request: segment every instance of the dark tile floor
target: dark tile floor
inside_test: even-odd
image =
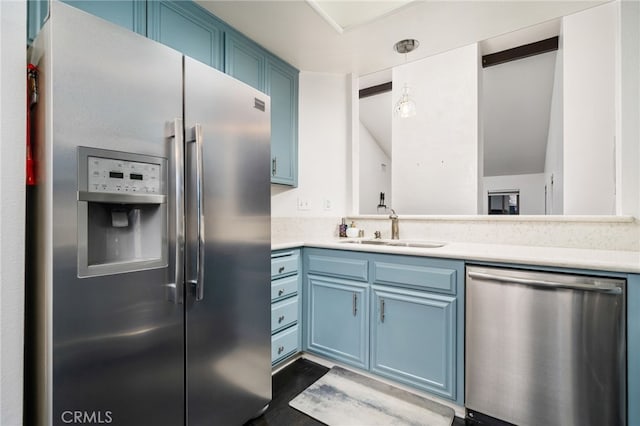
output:
[[[300,358],[273,376],[273,397],[268,409],[263,415],[246,423],[245,426],[320,426],[324,424],[288,406],[289,401],[330,370],[323,366],[303,358]],[[464,426],[465,422],[463,419],[456,417],[453,422],[453,426]]]

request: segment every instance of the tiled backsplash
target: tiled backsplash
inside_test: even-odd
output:
[[[629,217],[541,217],[537,216],[516,218],[512,217],[432,217],[404,216],[400,215],[400,239],[406,239],[457,242],[487,243],[612,250],[640,251],[640,221]],[[327,218],[273,217],[272,222],[272,242],[324,240],[338,237],[338,228],[341,218]],[[358,228],[364,229],[366,238],[372,238],[375,231],[380,230],[383,238],[391,238],[391,222],[387,217],[364,216],[351,216],[346,218],[348,224],[354,221]]]

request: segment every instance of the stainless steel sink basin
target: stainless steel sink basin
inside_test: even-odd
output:
[[[419,241],[412,241],[390,240],[345,240],[340,243],[354,244],[375,245],[402,247],[429,248],[438,248],[447,244],[441,242]]]

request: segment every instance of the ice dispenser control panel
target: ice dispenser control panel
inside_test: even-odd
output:
[[[161,168],[160,164],[147,163],[116,159],[104,158],[92,156],[87,156],[88,164],[88,186],[87,190],[90,192],[127,193],[138,193],[157,194],[161,193]]]
[[[116,274],[166,267],[168,263],[168,234],[167,159],[162,157],[78,146],[77,238],[78,277],[86,277]]]

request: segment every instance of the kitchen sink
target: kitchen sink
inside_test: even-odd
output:
[[[349,240],[341,241],[341,243],[352,244],[376,245],[387,246],[404,247],[427,248],[438,248],[447,244],[442,242],[418,241],[412,241],[390,240],[381,240],[375,239],[373,240]]]

